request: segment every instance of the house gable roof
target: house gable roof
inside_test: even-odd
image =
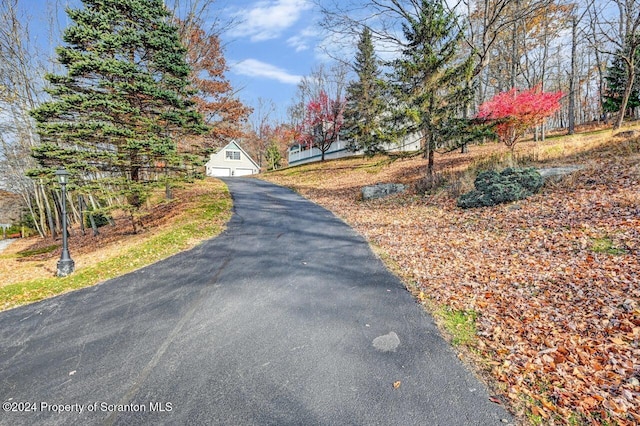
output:
[[[252,164],[256,167],[256,169],[260,170],[260,167],[246,152],[235,140],[232,140],[225,146],[216,153],[217,156],[217,154],[224,155],[220,153],[222,153],[227,150],[239,150],[246,158],[250,160]]]

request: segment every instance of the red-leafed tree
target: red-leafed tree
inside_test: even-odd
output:
[[[528,129],[542,123],[544,119],[552,115],[560,109],[560,100],[564,94],[560,91],[556,92],[543,92],[539,85],[527,90],[519,90],[514,88],[506,92],[499,93],[490,100],[480,105],[477,117],[484,120],[493,121],[495,130],[500,141],[513,151],[516,144]]]
[[[318,94],[308,102],[305,108],[305,113],[303,121],[298,132],[298,142],[305,145],[318,148],[322,154],[321,162],[325,160],[325,153],[338,138],[340,130],[343,124],[343,116],[345,104],[345,99],[331,99],[323,89]]]

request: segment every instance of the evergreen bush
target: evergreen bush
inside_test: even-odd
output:
[[[106,213],[98,211],[89,211],[85,216],[85,225],[87,228],[91,228],[91,221],[89,215],[92,215],[96,226],[98,228],[105,226],[109,224],[111,218]]]
[[[537,192],[541,187],[543,183],[543,179],[539,173],[533,168],[522,169],[514,168],[507,168],[501,172],[497,172],[492,170],[479,173],[474,182],[475,189],[467,193],[460,196],[457,201],[458,207],[467,208],[491,206],[506,202],[514,201],[523,199]]]

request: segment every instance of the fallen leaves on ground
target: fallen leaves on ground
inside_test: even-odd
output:
[[[541,193],[517,203],[470,210],[457,209],[453,198],[442,192],[425,196],[410,193],[372,201],[360,201],[360,187],[381,182],[413,183],[420,177],[425,165],[422,159],[399,160],[387,165],[376,159],[354,159],[294,168],[266,175],[267,179],[293,188],[336,213],[387,254],[406,281],[416,283],[418,299],[429,298],[438,305],[477,313],[476,361],[523,422],[541,422],[545,424],[640,424],[640,156],[636,152],[619,154],[614,142],[574,158],[588,167],[558,182],[546,185]],[[484,147],[473,147],[471,155],[450,154],[438,158],[440,170],[477,160],[488,153]]]

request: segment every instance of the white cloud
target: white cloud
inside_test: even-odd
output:
[[[262,41],[276,38],[281,35],[283,31],[295,24],[300,18],[303,12],[313,7],[311,0],[264,0],[255,3],[248,8],[234,14],[236,18],[241,20],[240,24],[231,31],[231,35],[239,37],[250,37],[251,41]]]
[[[296,52],[300,52],[309,49],[309,43],[317,34],[317,30],[310,28],[308,28],[301,31],[297,34],[287,39],[287,45],[293,48]]]
[[[328,33],[316,47],[315,52],[315,59],[321,62],[329,62],[336,58],[348,62],[353,63],[357,52],[357,45],[360,39],[359,35],[355,34],[351,37],[346,37],[342,34],[334,33]],[[401,53],[401,48],[397,43],[387,40],[374,39],[373,41],[375,54],[378,59],[384,62],[391,61],[398,58]]]
[[[282,83],[295,85],[299,83],[302,77],[303,76],[288,73],[287,71],[270,64],[254,59],[246,59],[231,66],[232,71],[238,74],[253,77],[260,77],[275,80]]]

